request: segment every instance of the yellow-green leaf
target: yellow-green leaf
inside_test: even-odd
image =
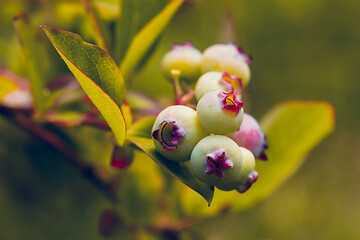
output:
[[[265,162],[257,160],[255,169],[259,174],[259,180],[252,186],[248,192],[241,194],[235,191],[228,192],[216,190],[212,207],[207,209],[202,206],[198,197],[185,188],[182,195],[182,202],[185,210],[188,214],[195,215],[213,215],[222,210],[230,208],[233,211],[239,211],[247,208],[264,199],[272,193],[279,185],[290,177],[301,165],[304,159],[311,149],[321,142],[334,128],[334,110],[330,104],[323,102],[307,102],[293,101],[280,104],[274,107],[261,121],[261,125],[267,137],[269,148],[266,152],[269,160]]]
[[[120,72],[117,66],[111,57],[102,49],[94,45],[84,42],[79,35],[69,32],[45,26],[41,26],[52,43],[58,52],[78,81],[86,93],[100,112],[112,130],[119,145],[124,144],[126,128],[125,120],[120,108],[125,96],[125,92],[124,81]]]
[[[147,52],[155,42],[163,31],[171,19],[183,2],[183,0],[172,0],[167,6],[146,25],[136,34],[129,47],[123,60],[120,65],[120,68],[125,77],[131,75],[134,70],[141,61],[141,59],[145,56]]]

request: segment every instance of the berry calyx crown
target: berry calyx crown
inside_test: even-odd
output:
[[[185,135],[185,132],[183,128],[174,120],[165,120],[163,121],[162,121],[158,129],[154,131],[153,130],[152,136],[155,140],[159,141],[162,146],[164,151],[170,151],[175,150],[182,139]]]

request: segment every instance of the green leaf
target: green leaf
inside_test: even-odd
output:
[[[120,17],[116,23],[115,34],[115,47],[114,45],[115,51],[116,61],[120,61],[124,56],[127,49],[132,39],[137,32],[137,27],[141,14],[139,10],[140,1],[136,0],[121,0],[122,7],[121,5],[122,12]]]
[[[93,30],[96,43],[99,46],[106,51],[109,52],[109,50],[108,46],[110,33],[107,30],[107,26],[105,26],[105,22],[102,22],[96,11],[96,8],[94,8],[94,4],[88,0],[84,0],[82,1],[85,7],[86,11],[86,15],[89,19]]]
[[[122,60],[131,42],[134,37],[139,31],[142,28],[159,12],[165,7],[169,0],[159,0],[155,1],[151,0],[121,0],[121,9],[121,14],[116,23],[115,30],[115,42],[114,46],[115,50],[116,61],[119,62]]]
[[[151,137],[151,130],[155,117],[149,117],[138,121],[131,126],[133,127],[129,129],[127,137],[131,142],[143,151],[166,171],[192,189],[198,193],[207,201],[209,205],[211,204],[214,192],[213,187],[206,184],[197,179],[193,174],[191,170],[189,161],[181,163],[168,160],[162,156],[155,150],[155,146]]]
[[[128,137],[133,137],[133,136],[137,137],[150,138],[151,134],[152,127],[156,118],[157,117],[145,117],[141,119],[134,123],[132,127],[127,130]]]
[[[248,208],[267,197],[286,180],[300,167],[309,151],[322,141],[334,128],[334,110],[330,104],[323,102],[307,102],[293,101],[280,104],[276,106],[262,119],[261,124],[264,131],[267,137],[269,149],[265,151],[269,159],[268,161],[257,161],[255,169],[259,174],[259,179],[248,192],[241,194],[235,191],[228,192],[217,190],[214,198],[214,202],[211,208],[206,208],[202,207],[195,195],[185,189],[182,196],[182,202],[185,209],[189,214],[210,215],[214,215],[225,208],[229,208],[233,211],[239,211]]]
[[[177,10],[183,2],[183,0],[172,0],[167,6],[146,25],[142,28],[140,32],[136,34],[131,43],[129,47],[123,60],[120,65],[120,68],[125,77],[131,75],[138,64],[147,52],[158,38],[163,31]]]
[[[112,130],[119,145],[123,145],[125,138],[126,126],[124,118],[120,108],[125,96],[125,92],[124,81],[118,68],[112,58],[102,49],[94,45],[84,42],[79,35],[69,32],[45,26],[41,26],[52,43],[60,55],[79,82],[85,92],[99,110]]]
[[[78,112],[72,111],[62,112],[52,111],[48,111],[50,112],[46,112],[43,117],[46,121],[62,126],[69,127],[77,126],[83,123],[84,118],[84,114]]]
[[[45,109],[45,95],[43,90],[46,82],[47,82],[54,76],[55,68],[51,69],[52,67],[52,62],[46,47],[48,42],[43,40],[45,39],[40,30],[32,24],[28,16],[24,13],[20,13],[14,17],[14,22],[15,28],[23,57],[24,62],[31,84],[32,91],[36,109],[41,114]]]

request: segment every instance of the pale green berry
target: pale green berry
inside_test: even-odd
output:
[[[220,135],[210,135],[198,142],[191,154],[190,166],[194,174],[198,179],[207,184],[216,186],[220,184],[223,186],[230,186],[235,188],[239,185],[236,183],[237,175],[240,171],[242,167],[242,152],[236,143],[228,137]]]
[[[160,112],[155,121],[152,130],[152,134],[156,150],[167,159],[175,161],[186,161],[190,159],[191,152],[195,146],[201,139],[207,135],[206,131],[204,130],[199,121],[195,110],[189,107],[181,105],[176,105],[165,108],[162,112]]]
[[[226,72],[211,71],[211,72],[204,73],[198,80],[195,87],[195,95],[197,100],[198,100],[206,93],[215,90],[230,92],[233,88],[235,92],[241,93],[242,85],[242,80],[236,76],[235,75],[231,75]]]
[[[246,186],[250,183],[252,184],[254,180],[251,180],[253,175],[252,173],[253,173],[255,166],[255,158],[251,152],[248,149],[240,147],[240,149],[242,153],[242,157],[243,161],[241,169],[237,173],[234,178],[233,184],[224,184],[220,182],[220,183],[216,185],[216,187],[222,190],[228,191],[241,188],[242,187]]]
[[[248,65],[251,61],[251,58],[244,54],[244,52],[234,44],[228,43],[230,44],[216,44],[211,46],[204,51],[203,55],[203,59],[201,65],[201,69],[203,73],[211,71],[222,71],[227,72],[232,75],[236,75],[242,79],[244,86],[247,85],[250,79],[250,70]]]
[[[243,103],[237,99],[237,97],[234,91],[230,92],[224,92],[215,90],[207,93],[200,99],[198,103],[196,108],[199,120],[201,124],[209,133],[227,135],[232,133],[236,131],[240,126],[242,121],[243,115]]]
[[[165,76],[169,80],[173,78],[173,71],[175,70],[179,72],[179,78],[189,83],[194,82],[200,76],[201,72],[202,53],[197,49],[193,45],[193,44],[189,42],[185,42],[185,43],[181,45],[177,44],[173,45],[172,49],[165,55],[162,61],[162,70]]]

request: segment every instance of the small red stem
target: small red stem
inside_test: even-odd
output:
[[[188,103],[195,95],[195,91],[191,89],[189,89],[187,93],[180,98],[180,101],[184,103]]]

